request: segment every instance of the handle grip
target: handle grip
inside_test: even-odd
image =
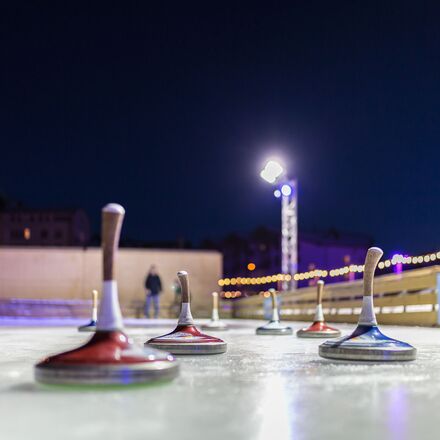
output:
[[[321,305],[322,303],[323,294],[324,286],[324,281],[320,280],[318,280],[317,285],[317,305]]]
[[[98,291],[94,289],[93,291],[92,289],[92,304],[93,310],[97,309],[98,303]]]
[[[120,205],[112,203],[105,206],[102,210],[102,239],[103,261],[103,280],[108,281],[115,280],[116,276],[116,267],[115,263],[116,255],[119,243],[121,229],[125,213],[124,208]]]
[[[213,306],[213,310],[218,310],[219,302],[218,293],[216,292],[212,292]]]
[[[92,289],[92,321],[97,321],[98,313],[98,291],[94,289],[93,291]]]
[[[181,285],[182,295],[182,303],[190,303],[190,299],[189,280],[188,273],[185,271],[179,271],[177,274],[179,281]]]
[[[368,249],[365,262],[363,279],[364,281],[364,296],[373,296],[373,285],[375,269],[383,254],[383,252],[380,248],[376,247],[372,247]]]
[[[271,295],[272,305],[272,309],[277,309],[277,295],[275,289],[269,289],[270,295]]]

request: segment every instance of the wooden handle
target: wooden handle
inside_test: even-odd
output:
[[[185,271],[179,271],[177,274],[179,281],[181,285],[182,295],[182,303],[190,303],[189,279],[188,275],[189,274]]]
[[[97,290],[93,290],[92,293],[92,305],[93,309],[97,309],[98,303],[98,292]]]
[[[119,243],[120,234],[125,212],[124,208],[117,204],[112,203],[105,206],[102,210],[102,239],[103,261],[103,277],[104,281],[108,281],[115,280],[116,274],[115,261],[117,250]]]
[[[218,310],[219,301],[218,297],[218,293],[216,292],[212,292],[213,304],[213,308],[214,310]]]
[[[269,289],[270,295],[271,295],[272,305],[272,309],[276,309],[277,307],[277,295],[275,289]]]
[[[368,249],[365,262],[363,279],[364,285],[364,296],[373,296],[373,285],[375,269],[383,254],[383,251],[379,248],[373,247]]]
[[[324,281],[320,280],[318,280],[317,285],[317,305],[323,304],[322,303],[323,293],[324,285]]]

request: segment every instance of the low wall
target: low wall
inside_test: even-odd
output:
[[[440,265],[405,271],[401,274],[389,274],[375,277],[374,286],[374,303],[378,322],[384,324],[429,326],[440,325],[439,293],[440,285]],[[353,323],[357,322],[362,302],[362,280],[330,284],[324,288],[323,307],[327,321]],[[316,287],[308,287],[280,294],[281,304],[281,315],[283,320],[312,321],[315,312],[316,292]],[[233,304],[233,316],[238,318],[255,319],[263,319],[263,305],[265,299],[262,295],[235,300]]]
[[[93,288],[101,292],[102,265],[100,248],[81,249],[77,248],[44,248],[0,247],[0,301],[5,302],[12,298],[54,300],[89,300]],[[141,311],[145,300],[144,279],[151,264],[156,265],[162,281],[164,291],[161,297],[161,317],[169,317],[173,315],[174,294],[172,287],[177,271],[184,270],[189,271],[194,313],[198,317],[208,317],[211,306],[211,292],[217,289],[217,280],[222,277],[222,256],[219,252],[211,251],[136,249],[124,249],[119,250],[117,265],[117,276],[121,305],[126,316],[134,316]]]

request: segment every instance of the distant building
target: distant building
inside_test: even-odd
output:
[[[249,276],[255,277],[281,273],[281,245],[280,232],[264,227],[259,227],[246,237],[232,234],[211,247],[215,247],[224,254],[224,277]],[[316,269],[327,270],[353,264],[364,264],[366,250],[372,245],[372,239],[366,235],[344,233],[334,230],[329,230],[324,232],[313,232],[305,233],[300,231],[299,236],[298,263],[298,272],[304,272]],[[339,281],[345,277],[341,276],[331,281]],[[299,284],[312,283],[317,280],[310,280]]]
[[[82,209],[70,210],[51,209],[43,210],[39,209],[17,208],[0,211],[0,245],[9,246],[85,246],[89,243],[90,237],[90,223],[87,215]]]

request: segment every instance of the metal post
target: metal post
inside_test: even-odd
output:
[[[292,190],[290,195],[282,195],[282,238],[281,243],[282,265],[281,269],[283,274],[290,274],[292,278],[291,282],[283,281],[282,287],[284,291],[291,289],[295,289],[297,284],[293,277],[297,272],[298,268],[298,235],[297,210],[298,190],[297,179],[288,182],[288,184]]]

